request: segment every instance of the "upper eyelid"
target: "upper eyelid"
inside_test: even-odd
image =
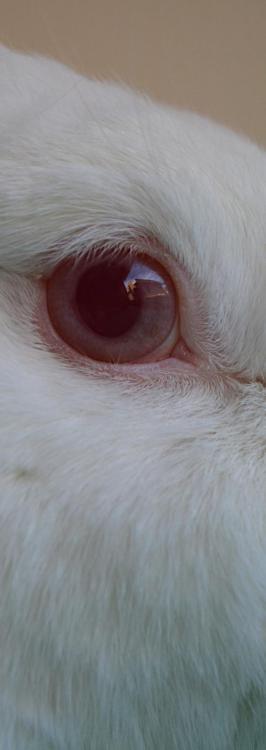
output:
[[[194,287],[190,282],[190,272],[183,261],[184,250],[182,254],[178,246],[174,249],[156,235],[146,231],[137,232],[129,226],[123,237],[118,235],[117,240],[103,233],[103,238],[93,242],[87,240],[88,233],[86,227],[78,229],[66,237],[59,240],[49,249],[43,263],[43,268],[27,275],[37,279],[49,278],[59,263],[70,260],[78,263],[83,257],[87,257],[91,262],[94,257],[96,263],[100,258],[105,259],[119,257],[125,250],[130,251],[135,258],[140,254],[145,254],[162,265],[171,278],[180,306],[188,301],[188,286]]]
[[[50,247],[44,260],[44,273],[33,274],[38,277],[49,275],[60,262],[70,260],[78,263],[82,258],[87,256],[90,261],[99,262],[100,259],[107,260],[110,258],[116,259],[125,252],[130,253],[134,257],[140,254],[145,254],[161,263],[166,269],[173,273],[177,273],[179,262],[178,253],[176,256],[171,248],[155,236],[147,233],[133,235],[130,232],[123,237],[111,238],[104,237],[101,239],[93,241],[86,241],[82,232],[77,231],[71,236],[54,242],[52,247]]]

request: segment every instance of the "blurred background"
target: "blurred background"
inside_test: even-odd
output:
[[[21,50],[38,51],[59,59],[92,76],[124,81],[151,94],[160,100],[210,116],[247,135],[266,147],[266,0],[0,0],[0,38],[2,43]]]

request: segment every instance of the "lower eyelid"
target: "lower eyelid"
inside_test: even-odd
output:
[[[191,378],[200,377],[207,381],[226,380],[244,385],[256,380],[260,386],[266,387],[264,378],[251,379],[240,372],[234,372],[225,367],[217,367],[210,364],[205,354],[200,354],[190,347],[183,337],[181,319],[181,335],[176,345],[167,357],[156,362],[135,363],[117,365],[108,363],[100,362],[84,357],[69,346],[58,336],[51,323],[48,313],[46,299],[46,281],[42,278],[35,279],[34,283],[36,291],[35,304],[33,312],[33,325],[37,330],[39,339],[44,349],[49,351],[58,357],[68,365],[89,374],[93,373],[100,376],[133,379],[139,378],[143,381],[161,380],[168,375],[175,377],[183,376]],[[185,273],[181,269],[181,293],[179,297],[184,298],[184,307],[187,307],[186,289],[188,293],[192,299],[192,291]],[[192,312],[189,316],[191,321],[194,317]],[[196,303],[192,300],[192,307]]]
[[[228,378],[243,383],[247,382],[240,374],[227,372],[218,373],[216,369],[209,366],[206,360],[193,353],[181,338],[171,353],[167,358],[153,362],[117,365],[93,360],[81,355],[61,340],[52,326],[47,310],[45,281],[40,279],[37,283],[37,291],[35,308],[33,312],[34,324],[38,331],[39,337],[44,349],[52,353],[68,366],[86,374],[107,378],[113,377],[117,379],[149,383],[157,382],[162,384],[168,377],[180,380],[180,377],[192,380],[200,378],[207,382]]]
[[[187,370],[191,371],[200,366],[200,359],[189,347],[183,338],[183,323],[187,316],[187,310],[190,305],[189,300],[193,298],[190,281],[186,272],[177,260],[175,264],[171,256],[170,261],[165,249],[158,242],[150,240],[145,244],[139,242],[140,256],[145,251],[146,255],[165,270],[172,283],[172,288],[176,294],[177,306],[179,313],[179,330],[177,338],[164,357],[160,358],[160,350],[157,361],[152,360],[152,354],[137,361],[124,362],[118,365],[111,362],[101,361],[90,357],[90,353],[82,354],[62,337],[54,327],[48,311],[46,289],[48,280],[44,278],[37,280],[39,301],[35,311],[36,322],[43,345],[55,354],[75,366],[97,370],[108,370],[109,374],[116,369],[121,373],[131,370],[145,372],[148,376],[148,372],[169,369],[173,372],[178,370]]]
[[[169,357],[155,362],[124,364],[119,365],[95,361],[84,357],[69,346],[58,336],[50,321],[47,309],[45,281],[40,279],[38,283],[36,303],[34,313],[34,321],[44,348],[57,356],[71,366],[83,371],[99,373],[101,375],[119,377],[147,379],[157,378],[161,379],[161,376],[179,374],[190,374],[195,373],[198,364],[195,358],[181,339]]]

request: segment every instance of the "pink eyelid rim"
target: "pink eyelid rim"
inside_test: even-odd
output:
[[[46,297],[46,279],[39,279],[37,283],[37,297],[34,312],[34,320],[39,332],[42,342],[50,351],[66,360],[71,364],[83,368],[96,369],[101,372],[107,372],[111,375],[127,373],[144,375],[148,375],[152,371],[166,371],[173,372],[177,370],[188,371],[192,372],[198,364],[197,359],[188,348],[182,339],[179,340],[168,357],[156,361],[142,360],[142,362],[118,364],[99,362],[79,353],[66,343],[57,333],[53,326],[48,313]]]
[[[46,283],[47,279],[44,277],[37,280],[37,295],[35,309],[33,315],[43,345],[70,365],[87,372],[103,375],[138,378],[138,376],[142,379],[159,378],[167,374],[174,375],[200,376],[205,380],[210,381],[217,378],[221,380],[228,379],[242,383],[252,382],[242,374],[214,367],[209,364],[206,357],[202,357],[191,351],[181,335],[168,357],[154,361],[148,359],[141,362],[118,364],[99,362],[79,353],[60,338],[53,326],[48,313],[46,295]],[[189,282],[184,269],[180,268],[178,263],[178,272],[183,280],[184,289],[179,287],[181,303],[189,289]],[[158,262],[157,252],[151,252],[151,258]],[[161,243],[146,241],[146,245],[156,246]],[[166,264],[165,270],[171,274],[171,264]],[[265,386],[265,382],[258,378],[258,382]],[[139,251],[145,252],[141,247],[141,241]]]

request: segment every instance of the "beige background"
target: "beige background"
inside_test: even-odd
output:
[[[146,90],[162,100],[207,114],[249,135],[266,146],[266,0],[0,0],[1,42],[19,49],[34,50],[46,53],[71,64],[90,75],[120,79]]]

